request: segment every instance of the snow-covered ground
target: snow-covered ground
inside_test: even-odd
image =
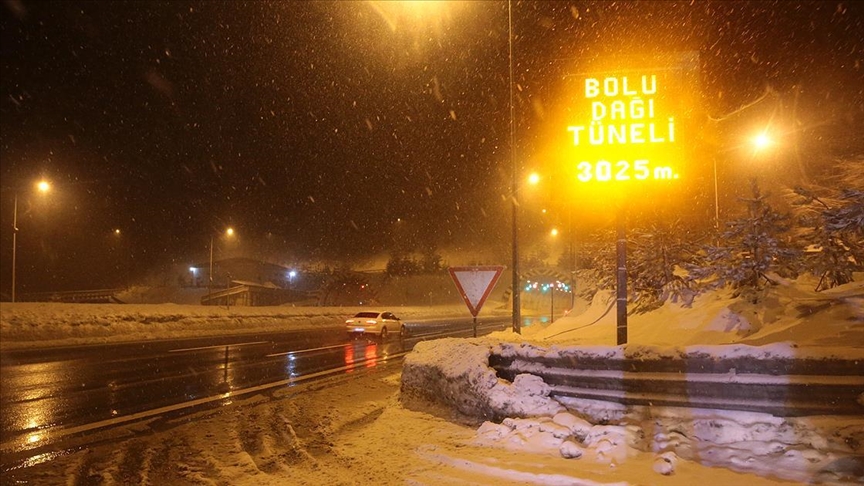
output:
[[[733,298],[730,291],[711,292],[698,296],[691,306],[687,307],[670,302],[650,313],[628,316],[628,343],[658,346],[679,346],[740,344],[757,345],[788,342],[801,347],[823,346],[864,347],[864,283],[859,281],[818,293],[811,290],[815,285],[813,280],[803,278],[798,281],[790,281],[774,276],[779,285],[769,288],[759,302],[754,304],[742,299]],[[560,319],[550,326],[523,332],[523,338],[549,343],[601,345],[616,344],[616,316],[613,297],[607,293],[599,292],[585,313]],[[501,336],[510,339],[517,336]]]
[[[756,358],[787,357],[837,357],[859,361],[864,371],[864,284],[855,283],[820,293],[812,292],[812,281],[780,281],[756,304],[732,298],[730,291],[699,296],[690,308],[670,303],[651,313],[629,316],[627,346],[616,346],[616,320],[613,295],[598,293],[585,312],[562,318],[547,327],[526,328],[521,336],[505,331],[477,341],[449,340],[419,344],[405,364],[405,369],[433,367],[438,394],[453,393],[469,381],[473,393],[455,397],[448,401],[477,409],[485,405],[513,416],[500,423],[485,422],[477,431],[476,442],[496,447],[550,453],[566,460],[605,465],[618,472],[609,475],[630,484],[671,484],[665,476],[680,474],[682,466],[718,466],[757,476],[806,483],[864,483],[864,416],[783,418],[759,413],[682,409],[667,407],[622,407],[599,402],[549,398],[549,387],[536,376],[518,375],[512,384],[499,379],[484,363],[492,349],[500,349],[501,343],[518,346],[523,354],[556,355],[578,345],[581,355],[609,356],[674,357],[689,353],[701,353],[721,358],[752,356]],[[403,390],[429,388],[422,373],[403,373]],[[728,484],[711,469],[712,484]],[[480,395],[483,404],[469,403]],[[752,485],[756,478],[748,477],[745,482]],[[405,379],[421,381],[404,385]],[[858,400],[864,406],[864,394]]]
[[[474,398],[478,386],[490,398],[519,411],[501,423],[469,421],[435,405],[406,397],[400,401],[398,369],[386,376],[346,381],[334,396],[324,388],[297,393],[286,391],[282,400],[247,399],[234,405],[237,409],[174,425],[173,429],[132,439],[126,450],[144,450],[149,476],[132,476],[152,482],[162,473],[168,481],[199,484],[522,484],[735,484],[864,483],[864,416],[784,418],[755,413],[646,407],[632,408],[596,403],[565,406],[548,396],[548,387],[536,377],[520,376],[512,384],[497,378],[486,362],[491,347],[504,343],[525,343],[540,348],[577,346],[598,354],[625,353],[635,346],[661,354],[697,348],[716,353],[777,353],[790,348],[817,356],[835,355],[864,360],[864,285],[856,283],[818,294],[809,290],[809,282],[785,282],[771,290],[759,304],[746,304],[721,292],[697,297],[690,308],[671,303],[649,314],[629,316],[629,345],[615,347],[615,314],[607,295],[599,294],[584,312],[556,320],[552,325],[526,327],[522,336],[506,332],[483,338],[419,343],[404,365],[435,364],[452,392]],[[4,348],[30,342],[59,343],[113,340],[118,333],[128,337],[166,337],[204,332],[243,332],[289,326],[330,325],[354,309],[294,308],[233,308],[229,310],[191,306],[117,306],[2,304],[0,335]],[[54,460],[55,465],[38,473],[41,482],[64,483],[70,474],[95,476],[109,482],[123,483],[123,472],[140,467],[118,452],[95,460],[86,449]],[[178,459],[183,467],[160,470],[154,463],[161,456]],[[401,312],[406,320],[425,311],[405,308]],[[451,308],[458,316],[465,309]]]

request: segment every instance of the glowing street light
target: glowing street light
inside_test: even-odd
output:
[[[757,151],[765,149],[773,145],[773,140],[769,137],[767,133],[763,132],[759,134],[752,138],[752,143],[754,147]]]
[[[18,194],[17,191],[14,195],[13,214],[13,238],[12,261],[12,280],[11,301],[16,303],[16,277],[17,255],[17,236],[19,229],[17,226],[18,206]],[[48,193],[50,191],[51,187],[50,183],[43,179],[36,183],[35,185],[37,192],[44,194]]]

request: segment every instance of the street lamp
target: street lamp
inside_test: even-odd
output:
[[[214,242],[214,238],[211,234],[210,240],[209,257],[208,291],[208,295],[212,293],[213,273],[213,258]],[[235,232],[233,228],[229,227],[225,231],[224,233],[226,237],[230,237],[234,236]]]
[[[290,270],[288,274],[289,278],[289,288],[293,285],[293,281],[297,274],[298,273],[294,270]]]
[[[11,301],[16,303],[16,276],[17,254],[17,236],[19,229],[17,226],[17,219],[18,213],[17,209],[18,205],[18,194],[16,190],[14,195],[13,212],[13,238],[12,261],[12,280]],[[49,182],[43,179],[36,183],[37,192],[44,194],[50,191],[51,187]]]
[[[773,146],[775,142],[771,137],[767,130],[763,130],[752,137],[750,141],[753,148],[754,154],[764,151]],[[715,154],[712,159],[713,163],[714,195],[715,217],[715,230],[719,230],[720,226],[719,221],[719,194],[718,187],[717,164],[717,155]]]
[[[766,132],[763,132],[758,134],[752,139],[752,143],[756,151],[763,150],[771,146],[773,142]]]

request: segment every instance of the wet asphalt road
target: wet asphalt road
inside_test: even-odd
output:
[[[401,358],[419,341],[449,336],[468,337],[474,335],[470,318],[407,322],[410,334],[403,338],[393,335],[384,340],[371,337],[349,338],[342,326],[302,331],[236,336],[16,351],[4,352],[0,358],[0,446],[5,462],[14,456],[18,462],[31,451],[43,450],[66,436],[109,427],[163,413],[188,411],[227,396],[253,393],[307,379],[326,376]],[[510,317],[482,319],[478,324],[479,335],[508,327]]]

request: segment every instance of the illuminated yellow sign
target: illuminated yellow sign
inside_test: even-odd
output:
[[[631,75],[586,77],[581,84],[580,108],[590,116],[586,123],[568,125],[567,130],[577,158],[576,167],[576,179],[581,182],[611,182],[665,180],[674,180],[680,177],[673,161],[677,148],[676,120],[668,99],[664,94],[663,78],[656,73]]]

